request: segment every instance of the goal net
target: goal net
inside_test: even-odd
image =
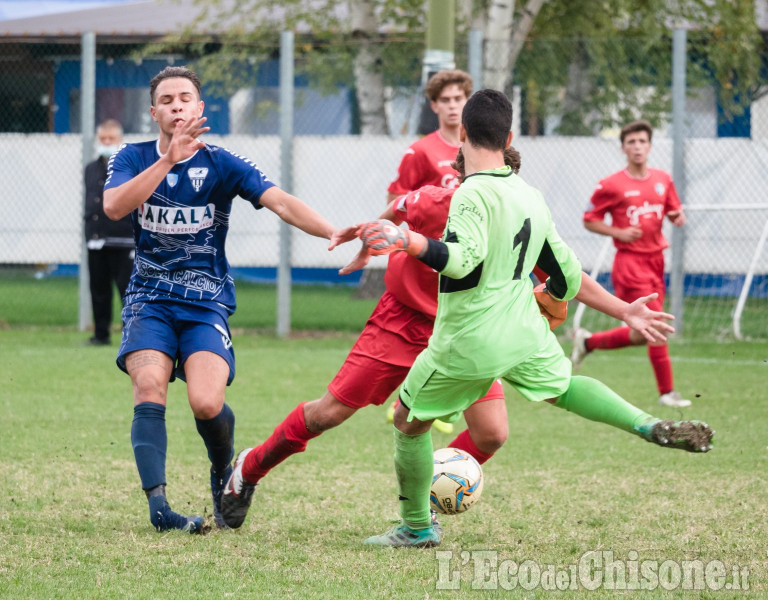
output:
[[[680,278],[683,282],[682,290],[669,286],[670,272],[677,264],[670,248],[666,252],[666,264],[667,296],[664,307],[669,312],[671,307],[682,307],[682,314],[676,314],[678,335],[687,339],[701,338],[716,339],[768,339],[768,203],[686,206],[687,224],[682,228]],[[594,331],[615,327],[619,324],[613,319],[577,303],[572,326],[585,328]],[[590,274],[611,291],[610,272],[615,252],[611,238],[606,238]],[[665,234],[669,240],[673,234],[668,222],[665,226]]]

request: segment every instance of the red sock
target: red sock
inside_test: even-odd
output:
[[[276,428],[270,436],[260,445],[247,455],[243,465],[243,478],[250,483],[256,483],[274,467],[295,453],[303,452],[307,445],[308,441],[321,434],[310,432],[305,425],[303,403],[298,405]]]
[[[465,429],[447,446],[463,450],[473,456],[481,465],[492,457],[494,453],[486,453],[477,448],[470,436],[468,429]]]
[[[585,342],[587,350],[591,351],[595,349],[614,349],[626,347],[632,345],[630,338],[630,327],[620,327],[610,330],[593,333],[591,337],[587,338]]]
[[[660,394],[668,393],[674,389],[672,368],[667,345],[658,346],[648,345],[648,354],[657,382],[657,386]]]

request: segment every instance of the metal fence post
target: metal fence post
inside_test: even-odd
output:
[[[294,101],[294,33],[290,31],[282,31],[280,38],[280,125],[281,147],[281,188],[288,193],[293,193],[293,149],[294,117],[293,113]],[[291,227],[281,219],[279,231],[280,246],[277,279],[277,335],[282,338],[289,335],[291,327]]]
[[[80,96],[82,152],[82,167],[81,174],[84,173],[85,166],[92,160],[94,151],[95,91],[95,61],[96,35],[92,32],[86,32],[82,34],[81,51],[81,75]],[[81,217],[81,233],[80,237],[81,251],[79,270],[79,312],[78,325],[80,332],[88,329],[92,322],[92,315],[90,297],[88,261],[88,252],[85,242],[84,221]],[[81,201],[80,206],[82,211],[83,202]]]
[[[483,32],[478,29],[472,29],[469,31],[468,50],[468,71],[473,80],[474,89],[477,90],[483,89],[482,81],[483,65]]]
[[[673,33],[672,98],[673,160],[673,178],[680,199],[684,206],[686,195],[685,134],[686,68],[686,50],[687,30],[678,27]],[[670,311],[675,317],[675,326],[678,333],[682,333],[684,326],[684,310],[683,306],[684,290],[684,268],[685,234],[684,228],[674,227],[671,238],[670,293]]]

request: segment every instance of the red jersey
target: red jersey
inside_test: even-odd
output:
[[[434,320],[437,308],[438,284],[438,273],[417,259],[404,252],[391,253],[385,275],[385,284],[388,291],[400,302]],[[397,216],[408,224],[409,229],[436,240],[440,240],[447,221],[451,198],[455,190],[431,186],[425,186],[396,200],[394,206]]]
[[[460,146],[449,143],[440,134],[438,130],[416,141],[408,148],[401,161],[396,179],[389,185],[388,192],[395,195],[405,194],[426,185],[438,186],[444,188],[453,189],[459,186],[458,174],[450,165],[454,162]]]
[[[610,214],[613,226],[623,228],[636,225],[642,229],[642,236],[632,243],[621,242],[614,238],[614,244],[618,250],[627,250],[640,253],[650,253],[663,250],[668,244],[662,233],[663,217],[670,211],[681,209],[681,204],[670,175],[662,170],[649,168],[646,176],[641,179],[631,176],[626,169],[615,173],[600,181],[593,193],[590,203],[584,215],[584,221],[603,221],[605,214]]]

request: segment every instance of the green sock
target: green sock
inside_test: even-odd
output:
[[[400,510],[404,523],[413,530],[424,529],[432,525],[429,504],[429,497],[434,466],[432,438],[430,431],[414,436],[407,435],[394,428],[395,444],[395,469],[398,482],[400,498]]]
[[[559,397],[555,405],[568,411],[590,420],[608,424],[620,429],[640,435],[640,427],[649,422],[658,420],[626,401],[604,384],[592,378],[581,376],[572,376],[568,390]]]

